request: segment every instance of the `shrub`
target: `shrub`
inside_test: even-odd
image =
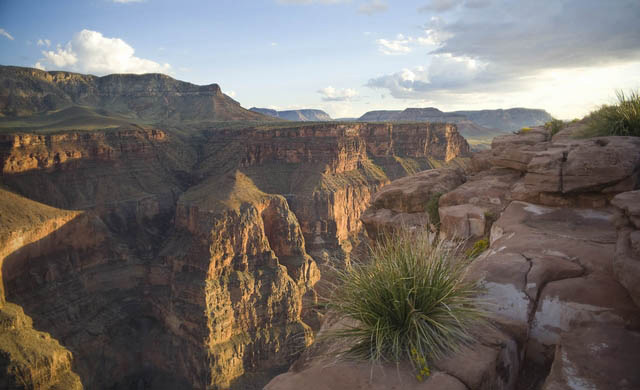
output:
[[[532,129],[528,127],[524,127],[518,132],[521,133],[526,133],[532,130]]]
[[[425,211],[429,217],[429,222],[437,227],[440,225],[439,210],[439,200],[443,193],[437,193],[432,195],[426,203],[424,207]]]
[[[472,259],[476,257],[486,250],[489,246],[489,241],[485,238],[477,240],[474,244],[473,247],[466,251],[465,254],[469,259]]]
[[[442,241],[432,242],[426,232],[414,233],[404,230],[387,237],[370,248],[370,262],[354,262],[342,271],[338,271],[338,282],[328,306],[341,317],[351,319],[354,323],[344,329],[331,332],[326,336],[347,339],[350,344],[343,356],[375,362],[386,361],[397,362],[409,360],[418,373],[417,377],[420,381],[429,374],[428,360],[439,358],[474,340],[475,329],[486,323],[487,316],[476,300],[478,289],[477,284],[463,280],[468,260],[460,251],[460,245],[452,248]]]
[[[565,123],[561,120],[553,118],[551,119],[553,120],[546,122],[544,126],[546,130],[550,132],[551,136],[553,136],[556,134],[565,127]]]
[[[622,90],[616,92],[618,102],[614,105],[606,105],[593,112],[587,118],[588,126],[585,136],[640,136],[640,93],[631,91],[627,96]]]

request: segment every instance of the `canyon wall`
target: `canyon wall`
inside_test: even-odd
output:
[[[166,130],[147,126],[129,126],[89,132],[63,131],[52,134],[0,133],[0,160],[3,196],[1,264],[4,308],[19,305],[33,320],[33,332],[48,332],[68,360],[62,365],[87,388],[257,388],[286,368],[311,341],[321,319],[315,309],[321,266],[330,261],[345,261],[362,230],[360,217],[374,192],[391,179],[448,162],[452,164],[468,154],[468,145],[451,124],[348,124],[328,123],[274,127],[251,126],[230,128],[218,126]],[[18,218],[13,210],[26,201],[34,213]],[[32,359],[8,364],[35,365]],[[33,384],[25,388],[52,388]]]

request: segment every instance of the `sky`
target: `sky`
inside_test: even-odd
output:
[[[615,102],[615,90],[631,91],[640,89],[640,0],[275,0],[90,0],[76,1],[0,0],[0,64],[34,67],[47,70],[64,70],[93,74],[162,72],[181,80],[199,84],[219,83],[223,91],[247,108],[254,106],[278,109],[320,108],[335,118],[358,117],[371,110],[434,106],[444,111],[524,107],[545,109],[559,119],[580,118],[603,104]]]

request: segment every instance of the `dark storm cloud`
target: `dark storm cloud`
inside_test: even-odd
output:
[[[431,61],[427,67],[401,71],[369,80],[366,86],[388,89],[393,96],[405,98],[424,98],[428,92],[446,90],[455,91],[498,90],[524,83],[527,77],[546,69],[561,68],[591,67],[640,60],[640,0],[563,0],[551,1],[521,0],[434,0],[423,8],[432,12],[447,12],[447,23],[435,18],[425,26],[425,31],[437,31],[437,35],[442,37],[439,47],[430,53]]]

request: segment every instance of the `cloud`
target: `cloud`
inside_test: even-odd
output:
[[[430,65],[426,67],[420,66],[412,68],[406,68],[393,74],[380,76],[369,80],[366,86],[381,89],[387,89],[393,97],[403,99],[424,99],[431,91],[448,90],[459,88],[487,77],[485,72],[487,65],[469,57],[455,57],[447,54],[433,56]]]
[[[466,8],[475,9],[483,8],[489,6],[493,0],[431,0],[430,3],[422,7],[418,8],[418,12],[445,12],[453,10],[457,8],[462,5]]]
[[[46,70],[44,66],[39,62],[36,62],[33,66],[34,68],[45,71]]]
[[[455,8],[457,12],[448,14],[446,20],[433,18],[425,27],[424,43],[429,42],[433,45],[422,66],[410,66],[395,72],[370,79],[366,86],[387,90],[395,98],[426,99],[438,91],[452,94],[487,93],[503,93],[537,87],[534,83],[544,79],[540,75],[546,72],[577,69],[581,72],[604,67],[640,61],[640,3],[636,0],[621,0],[613,2],[604,2],[597,0],[559,0],[543,6],[536,0],[523,0],[516,2],[509,0],[438,0],[429,3],[430,9],[442,11]],[[400,54],[416,49],[416,39],[404,38],[379,42],[380,50]]]
[[[368,15],[372,15],[379,12],[383,12],[387,10],[388,6],[386,2],[382,0],[370,0],[360,5],[358,12],[363,13]]]
[[[5,29],[1,28],[0,29],[0,35],[4,36],[5,37],[10,40],[14,40],[14,37],[8,32]]]
[[[57,45],[56,50],[42,51],[44,57],[39,62],[44,62],[56,68],[102,75],[112,73],[170,73],[172,67],[168,64],[162,64],[146,59],[136,57],[134,49],[124,41],[118,38],[111,38],[105,37],[99,32],[85,29],[74,35],[73,39],[65,45]]]
[[[342,102],[351,100],[359,94],[356,90],[350,88],[342,89],[337,89],[331,86],[316,91],[322,96],[322,100],[328,102]]]
[[[299,4],[303,5],[310,4],[333,4],[346,3],[352,1],[350,0],[277,0],[277,3],[282,4]]]
[[[400,55],[409,53],[413,50],[410,46],[411,38],[405,38],[402,34],[398,34],[395,39],[391,40],[385,39],[377,39],[376,42],[378,44],[378,48],[380,52],[386,55]]]
[[[37,41],[37,45],[40,46],[45,46],[50,47],[51,45],[51,41],[48,39],[40,39]]]
[[[393,39],[377,39],[376,43],[380,52],[386,55],[400,55],[407,54],[413,51],[415,47],[422,46],[431,46],[435,48],[440,45],[443,40],[447,37],[446,33],[435,28],[425,27],[423,36],[414,37],[410,36],[404,36],[403,34],[399,34]],[[439,22],[439,18],[433,18],[431,24],[436,26]]]

